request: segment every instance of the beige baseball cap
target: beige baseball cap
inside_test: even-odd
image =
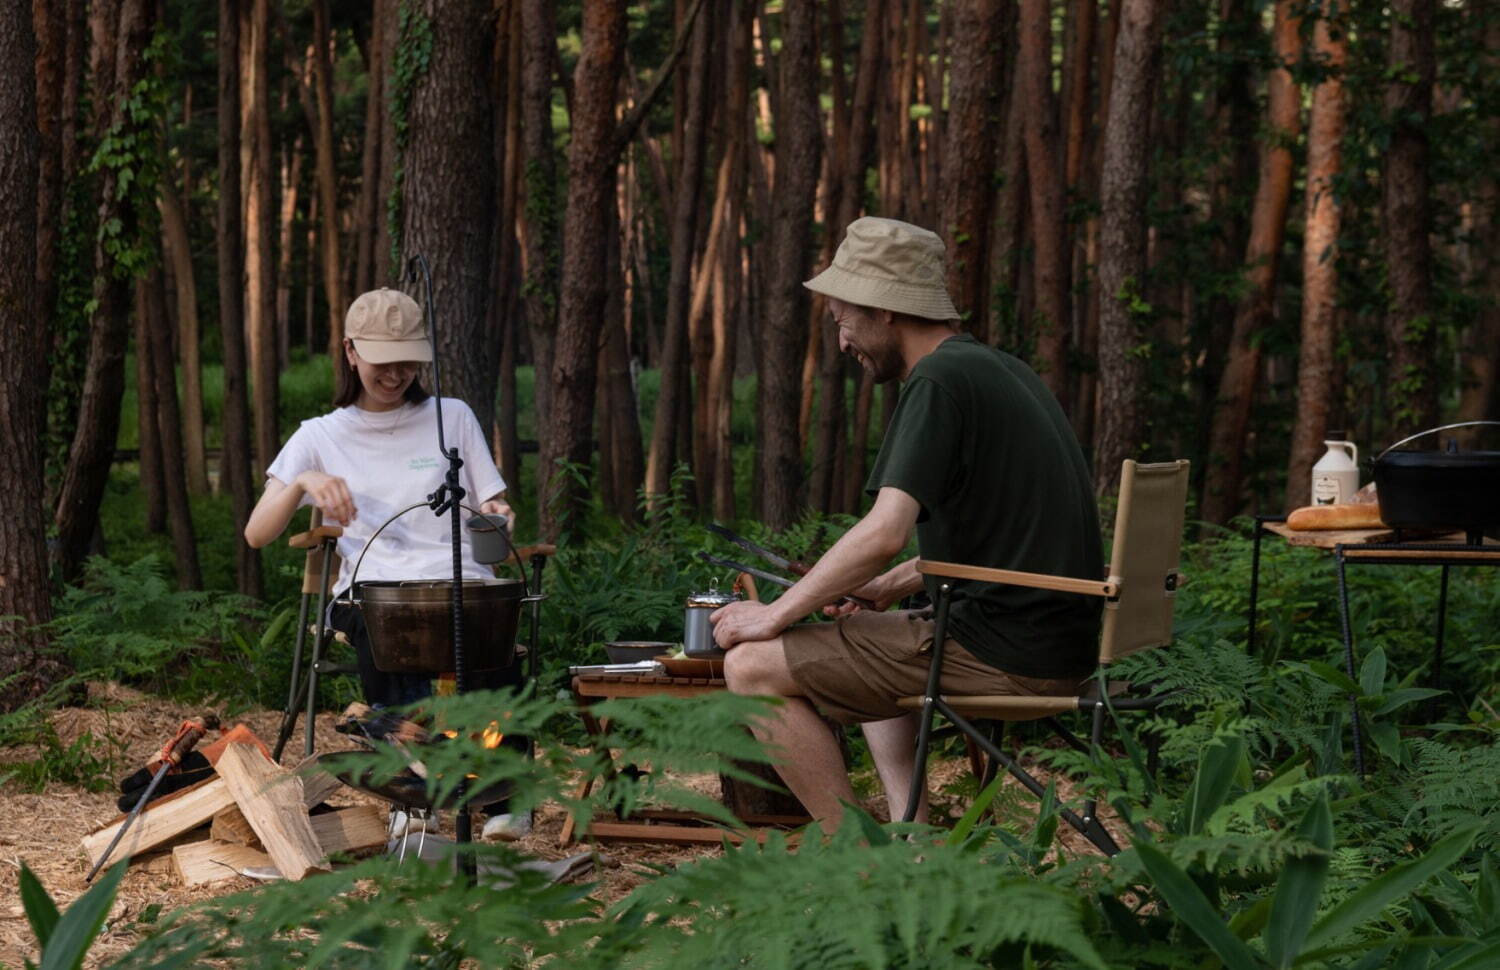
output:
[[[938,234],[902,221],[878,217],[863,217],[850,224],[830,266],[803,285],[809,289],[851,304],[879,308],[936,321],[956,320],[960,317],[946,289],[945,248]]]
[[[433,358],[427,330],[421,310],[413,299],[401,291],[382,288],[361,295],[350,305],[345,317],[345,335],[351,339],[360,357],[371,363],[381,364],[405,361],[430,362]]]

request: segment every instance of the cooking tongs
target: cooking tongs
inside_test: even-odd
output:
[[[707,530],[724,538],[745,550],[798,577],[805,575],[811,567],[804,562],[788,559],[739,535],[720,523],[713,522],[704,526]],[[706,562],[732,569],[786,587],[793,586],[793,581],[773,573],[701,552],[698,557]],[[849,595],[843,599],[869,610],[877,609],[876,604],[866,599]]]

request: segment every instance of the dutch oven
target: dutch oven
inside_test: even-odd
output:
[[[451,580],[406,580],[402,581],[361,581],[354,586],[354,600],[360,608],[370,635],[372,657],[377,670],[388,673],[434,674],[454,670],[451,624]],[[514,659],[516,633],[524,589],[522,582],[508,579],[470,579],[463,582],[464,646],[465,667],[470,671],[491,671],[510,667]]]
[[[1383,451],[1374,462],[1374,477],[1381,519],[1389,528],[1462,530],[1470,544],[1480,544],[1483,534],[1500,532],[1500,451],[1460,451],[1450,438],[1446,450],[1396,450],[1401,446],[1428,435],[1457,428],[1481,425],[1500,425],[1497,421],[1473,421],[1439,427],[1405,438]]]

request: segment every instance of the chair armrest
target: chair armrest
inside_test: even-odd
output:
[[[314,548],[324,541],[341,537],[343,533],[343,528],[338,526],[324,526],[320,525],[302,533],[295,534],[289,538],[288,545],[293,548],[304,549]]]
[[[1090,580],[926,560],[918,560],[917,569],[922,574],[1006,584],[1105,597],[1117,597],[1119,590],[1118,582],[1114,580]]]
[[[549,543],[536,543],[516,548],[516,554],[524,561],[528,561],[535,555],[550,557],[557,555],[557,546]]]

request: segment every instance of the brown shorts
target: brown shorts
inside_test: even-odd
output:
[[[805,694],[824,714],[843,725],[888,719],[908,712],[896,705],[897,698],[921,695],[925,689],[935,625],[928,611],[883,612],[858,612],[830,623],[805,624],[786,630],[782,636],[792,677]],[[951,638],[946,639],[940,688],[944,694],[1041,696],[1071,694],[1078,690],[1082,679],[1044,679],[1008,674],[981,661]]]

